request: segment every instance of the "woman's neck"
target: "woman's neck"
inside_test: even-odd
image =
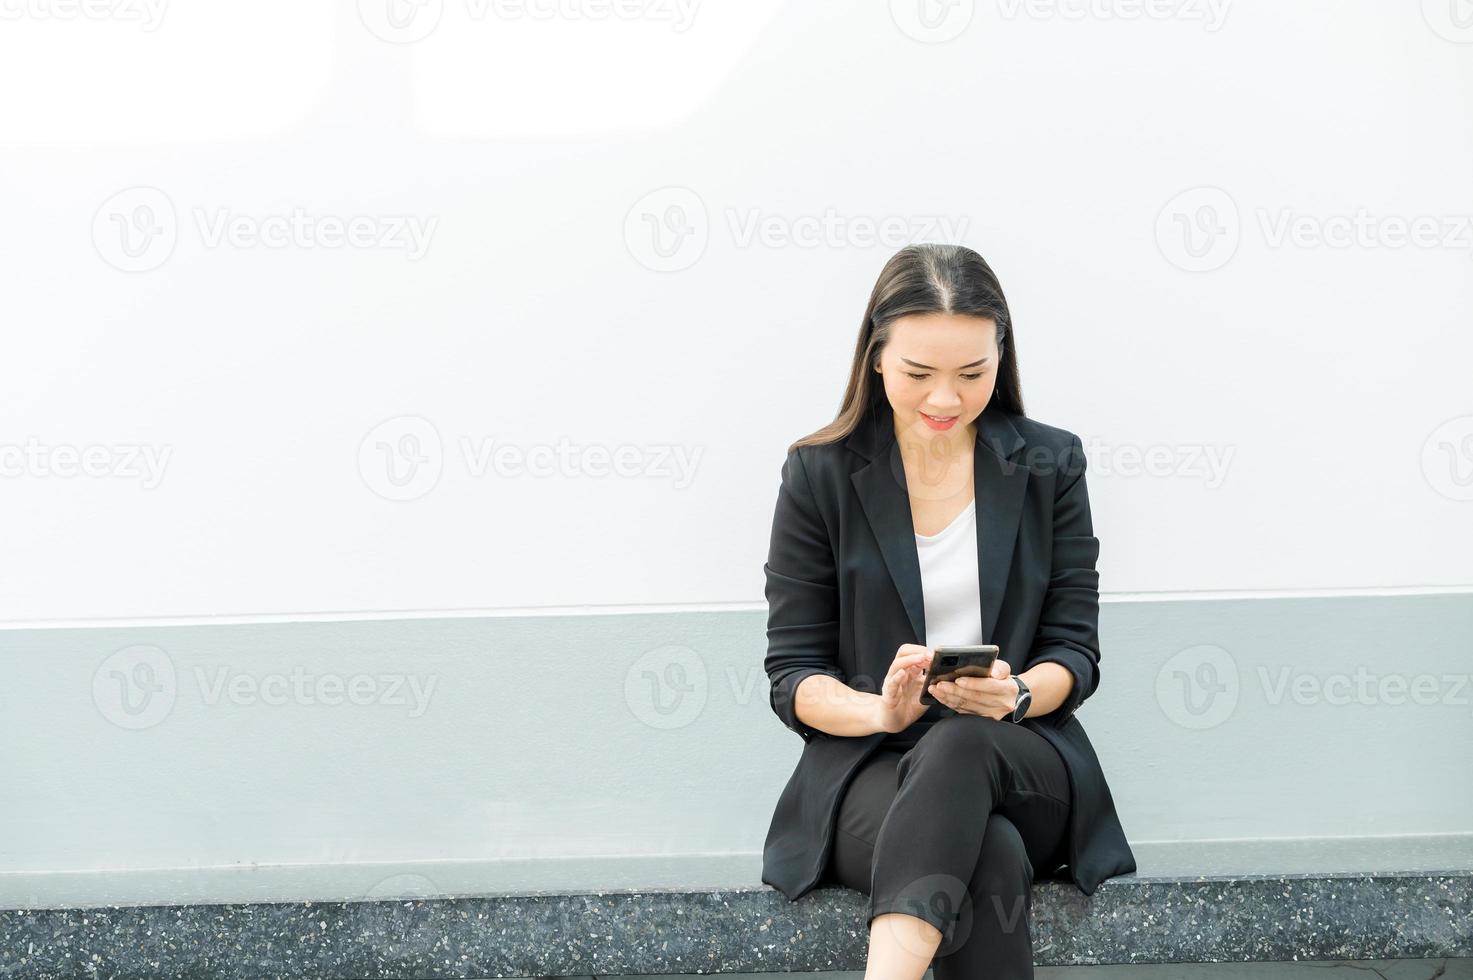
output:
[[[971,491],[976,432],[975,424],[959,429],[955,438],[930,438],[922,434],[905,432],[902,427],[897,427],[896,436],[908,486],[913,496],[918,493],[929,499],[947,499]],[[946,432],[945,436],[952,437],[953,432]]]

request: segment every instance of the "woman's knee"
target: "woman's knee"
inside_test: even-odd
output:
[[[999,739],[1004,733],[998,731],[1005,723],[982,716],[967,714],[958,714],[943,718],[931,727],[911,750],[903,757],[896,773],[902,780],[908,770],[921,763],[940,760],[940,767],[947,768],[964,761],[970,766],[999,757]]]

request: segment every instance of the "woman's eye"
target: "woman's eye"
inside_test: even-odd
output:
[[[908,377],[918,381],[922,380],[928,376],[927,374],[919,374],[915,373],[907,372]]]
[[[963,375],[963,378],[967,380],[975,380],[981,377],[983,375],[980,373],[975,373],[971,374]]]

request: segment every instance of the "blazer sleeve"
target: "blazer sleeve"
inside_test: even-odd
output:
[[[843,680],[838,664],[839,619],[836,564],[828,533],[817,507],[799,447],[790,452],[783,466],[771,532],[769,556],[764,566],[768,607],[767,646],[764,667],[770,681],[770,704],[783,723],[807,742],[823,733],[799,721],[793,698],[798,684],[809,675],[822,672]]]
[[[1085,477],[1086,461],[1078,435],[1074,436],[1061,461],[1053,510],[1053,535],[1050,579],[1032,649],[1024,669],[1048,660],[1065,666],[1075,679],[1066,701],[1044,719],[1061,728],[1098,686],[1100,653],[1098,638],[1099,599],[1097,562],[1100,542],[1094,535]]]

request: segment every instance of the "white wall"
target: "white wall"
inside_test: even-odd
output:
[[[902,240],[958,240],[980,251],[1000,274],[1014,310],[1029,414],[1085,438],[1106,593],[1473,585],[1473,401],[1468,173],[1473,166],[1473,36],[1439,2],[1171,2],[959,3],[929,32],[906,4],[729,0],[636,4],[645,18],[530,17],[466,0],[430,3],[398,33],[374,4],[115,2],[96,20],[38,0],[17,1],[0,24],[0,109],[4,356],[0,358],[0,620],[11,624],[273,614],[757,601],[779,466],[787,443],[833,417],[868,288]],[[462,450],[504,443],[520,454],[564,440],[578,453],[629,446],[628,476],[476,474]],[[238,237],[296,209],[315,220],[363,218],[388,244],[327,247],[323,236],[271,248]],[[378,448],[414,435],[441,475],[398,501]],[[1362,212],[1379,222],[1366,245],[1335,248],[1312,239]],[[1131,475],[1114,453],[1156,447],[1178,459],[1157,475]],[[1396,221],[1432,220],[1438,245],[1393,247]],[[57,477],[69,449],[91,453],[110,475]],[[119,220],[162,229],[138,254],[124,252]],[[1227,229],[1194,258],[1179,221]],[[151,476],[112,473],[134,451],[166,455]],[[692,234],[657,245],[649,229],[668,217],[688,221]],[[804,245],[803,233],[829,214],[836,240]],[[235,245],[210,237],[220,218],[242,218]],[[899,223],[895,240],[872,244],[864,223]],[[1298,242],[1275,237],[1284,218],[1305,219]],[[423,237],[400,248],[396,220],[407,218]]]

